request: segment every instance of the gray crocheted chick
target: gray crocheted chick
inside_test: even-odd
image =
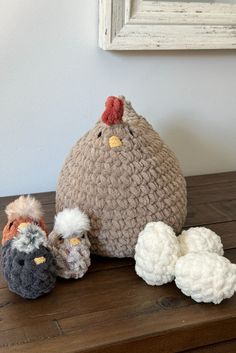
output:
[[[46,234],[39,226],[32,224],[27,224],[23,227],[19,228],[17,237],[15,237],[9,240],[3,245],[2,250],[1,258],[3,273],[8,285],[9,289],[15,293],[27,299],[34,299],[42,295],[51,291],[55,285],[56,279],[56,270],[54,260],[52,255],[47,247],[47,241]]]
[[[83,277],[91,263],[90,258],[90,244],[87,233],[90,228],[90,222],[88,216],[76,208],[72,209],[65,209],[55,217],[55,223],[53,231],[49,235],[48,240],[49,246],[56,262],[57,271],[57,275],[64,278],[75,278],[75,279]]]

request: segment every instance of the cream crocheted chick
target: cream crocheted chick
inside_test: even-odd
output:
[[[220,237],[212,231],[203,227],[190,228],[189,230],[185,231],[177,238],[173,229],[162,222],[154,222],[148,224],[140,234],[137,243],[135,256],[136,264],[135,268],[138,275],[143,278],[145,282],[151,285],[161,285],[165,283],[170,282],[175,278],[176,285],[183,293],[198,302],[212,302],[216,304],[220,303],[223,299],[231,297],[236,290],[236,265],[230,263],[230,261],[223,257],[223,247]]]
[[[90,244],[87,233],[90,228],[90,223],[88,217],[77,208],[73,209],[65,209],[55,217],[55,223],[53,231],[49,234],[48,241],[50,249],[56,260],[57,271],[57,275],[64,278],[79,278],[83,277],[91,263],[90,258]]]
[[[143,231],[139,235],[135,250],[135,258],[136,262],[135,269],[137,274],[144,279],[147,284],[152,285],[161,285],[170,282],[174,279],[175,264],[180,254],[179,251],[179,245],[173,229],[169,226],[162,222],[151,222],[146,225]]]

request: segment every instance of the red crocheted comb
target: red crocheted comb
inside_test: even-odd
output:
[[[122,99],[113,96],[109,96],[111,97],[108,97],[105,104],[105,108],[106,108],[102,115],[101,120],[106,124],[110,126],[116,124],[120,124],[124,121],[122,121],[122,117],[124,112],[124,104],[122,100]]]

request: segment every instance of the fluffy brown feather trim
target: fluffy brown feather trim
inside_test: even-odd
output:
[[[41,203],[33,197],[32,198],[29,194],[28,196],[21,196],[17,199],[9,204],[6,208],[5,211],[7,215],[9,221],[13,221],[19,217],[29,217],[34,220],[37,221],[41,218],[42,218],[43,214]]]

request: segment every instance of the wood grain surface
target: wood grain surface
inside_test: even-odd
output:
[[[177,352],[200,353],[236,353],[236,296],[218,305],[196,303],[182,294],[173,283],[159,287],[148,286],[134,273],[134,260],[104,258],[93,256],[90,270],[82,280],[66,280],[58,279],[56,287],[50,294],[35,300],[25,300],[9,291],[5,282],[0,274],[0,352],[37,353],[58,353],[93,352],[106,353],[111,352],[170,353]],[[191,177],[187,177],[188,193],[188,216],[184,227],[205,225],[218,233],[222,238],[226,255],[232,262],[236,262],[236,172]],[[43,204],[46,221],[51,230],[55,209],[55,192],[34,194]],[[0,228],[2,229],[6,221],[4,210],[6,205],[17,197],[15,196],[0,198]]]

